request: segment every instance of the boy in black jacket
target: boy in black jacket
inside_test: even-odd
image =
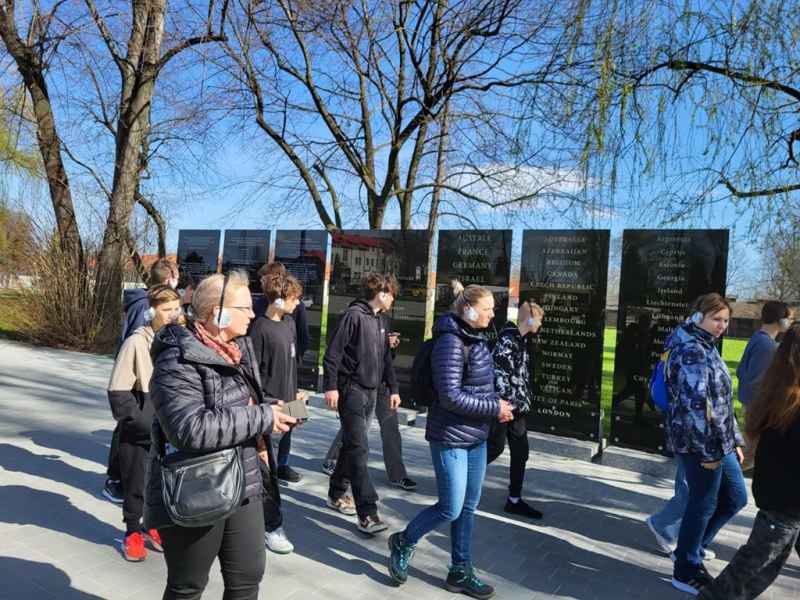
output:
[[[387,525],[378,517],[377,506],[378,497],[369,475],[367,467],[368,452],[367,417],[374,409],[381,383],[385,383],[390,391],[389,401],[391,410],[396,410],[400,404],[399,388],[394,372],[386,327],[380,313],[390,308],[399,288],[395,278],[370,272],[362,278],[360,299],[353,302],[343,314],[328,346],[323,360],[325,400],[330,408],[338,410],[343,437],[343,446],[330,480],[328,506],[344,514],[358,514],[358,530],[372,534],[386,529]],[[351,484],[355,501],[346,495],[348,479]]]
[[[514,405],[514,418],[506,423],[494,422],[488,439],[487,458],[489,464],[502,454],[507,438],[511,454],[509,494],[504,510],[509,513],[515,514],[535,519],[542,519],[542,513],[526,504],[521,498],[526,464],[529,453],[526,418],[530,408],[531,397],[530,374],[530,358],[528,350],[528,338],[537,334],[541,326],[544,313],[541,307],[527,299],[519,308],[518,325],[508,322],[501,331],[493,352],[495,368],[495,388],[499,396]]]

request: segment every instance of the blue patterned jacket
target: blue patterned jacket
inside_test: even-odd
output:
[[[696,455],[701,462],[715,462],[744,444],[735,416],[733,405],[731,376],[716,347],[716,339],[704,330],[692,324],[685,324],[678,327],[668,338],[664,348],[670,351],[668,364],[667,383],[670,399],[666,415],[666,434],[668,447],[675,453]]]

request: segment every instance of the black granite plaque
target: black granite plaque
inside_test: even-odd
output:
[[[308,389],[317,389],[319,369],[319,353],[325,270],[327,247],[327,231],[290,230],[277,230],[274,260],[284,264],[287,268],[303,285],[303,303],[305,304],[311,341],[303,356],[298,374],[299,386]]]
[[[261,294],[261,285],[257,274],[259,269],[267,262],[269,252],[270,230],[237,230],[231,229],[225,231],[223,254],[222,272],[226,274],[236,270],[246,272],[249,278],[251,294]]]
[[[414,406],[410,392],[411,370],[413,359],[424,339],[428,268],[428,235],[426,231],[377,230],[358,231],[345,231],[333,235],[332,264],[327,332],[329,337],[335,329],[339,316],[358,295],[360,279],[365,273],[372,272],[395,275],[400,285],[400,292],[391,313],[391,330],[400,333],[400,344],[395,353],[394,366],[400,384],[403,406]]]
[[[217,230],[179,230],[178,259],[180,269],[193,277],[196,283],[205,277],[217,271],[221,231]]]
[[[436,284],[435,318],[449,310],[453,300],[451,285],[453,279],[459,280],[465,287],[470,284],[477,284],[488,288],[494,293],[495,299],[496,315],[487,333],[491,341],[496,339],[496,331],[506,323],[508,306],[511,256],[512,230],[443,230],[439,232],[437,263]]]
[[[529,300],[540,305],[546,311],[540,335],[530,345],[533,398],[528,420],[529,429],[557,435],[596,441],[600,440],[602,367],[609,243],[609,230],[538,230],[523,232],[519,306]]]
[[[622,263],[612,406],[611,444],[660,453],[664,450],[663,415],[654,406],[649,396],[649,380],[655,364],[661,354],[666,337],[687,316],[689,304],[702,294],[712,292],[725,293],[728,244],[728,230],[625,230],[623,236]]]

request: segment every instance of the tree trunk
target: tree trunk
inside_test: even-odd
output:
[[[121,295],[125,262],[128,258],[127,245],[128,227],[136,199],[141,171],[140,151],[149,132],[151,104],[158,72],[164,26],[165,0],[156,0],[148,4],[146,13],[141,5],[135,16],[128,48],[128,57],[139,57],[141,61],[129,61],[124,71],[123,91],[120,102],[120,115],[117,128],[115,169],[108,216],[98,263],[97,278],[97,291],[98,305],[106,323],[117,323],[121,310]]]
[[[19,38],[14,22],[13,11],[0,10],[0,35],[9,53],[13,58],[22,77],[27,91],[31,98],[36,122],[37,142],[49,188],[51,200],[53,207],[61,250],[73,266],[77,274],[85,275],[84,253],[71,194],[69,182],[61,154],[61,142],[56,129],[56,125],[42,66],[37,60],[33,51]]]

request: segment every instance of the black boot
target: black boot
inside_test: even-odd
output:
[[[452,592],[462,593],[474,598],[481,600],[485,600],[494,596],[495,591],[493,587],[482,582],[475,573],[471,565],[455,565],[450,568],[446,583],[446,588]]]

